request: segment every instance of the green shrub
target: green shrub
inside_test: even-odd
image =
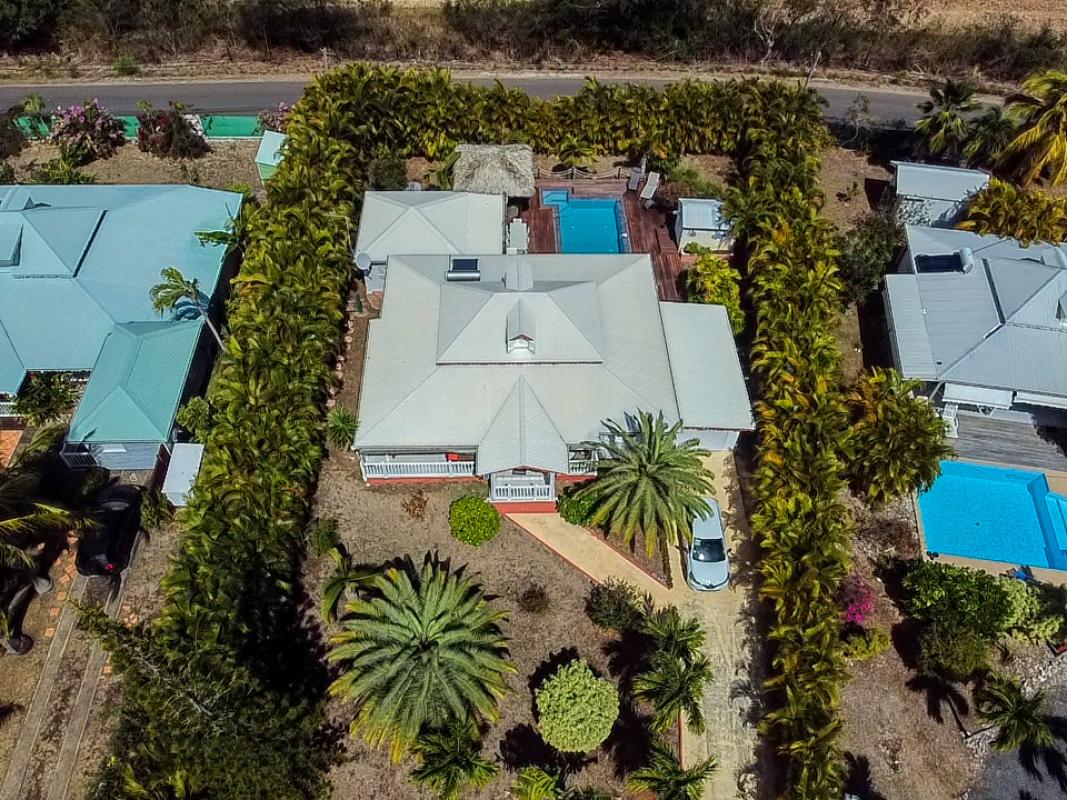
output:
[[[1011,578],[1003,577],[998,579],[1008,599],[1009,609],[1004,626],[1006,631],[1015,638],[1035,642],[1053,641],[1057,639],[1064,622],[1062,606],[1050,606],[1046,601],[1046,593],[1041,585]]]
[[[954,566],[933,561],[925,561],[910,571],[904,579],[907,606],[911,614],[920,619],[955,626],[965,626],[987,641],[1006,631],[1011,612],[1011,604],[1002,581],[980,570]]]
[[[121,77],[128,77],[136,75],[140,72],[140,66],[130,54],[122,54],[113,62],[112,69],[116,76]]]
[[[589,522],[595,500],[591,497],[578,495],[576,487],[571,487],[560,495],[557,501],[557,509],[560,516],[566,521],[572,524],[584,526]]]
[[[29,183],[44,185],[80,185],[97,183],[96,177],[83,171],[77,167],[75,163],[63,157],[47,161],[32,171],[29,178]]]
[[[78,392],[68,373],[58,372],[33,372],[20,390],[15,401],[15,414],[25,418],[32,426],[40,426],[52,421],[67,418],[75,408],[78,400]]]
[[[889,632],[881,628],[866,628],[846,638],[844,645],[845,657],[852,661],[861,662],[870,660],[888,650],[891,645],[891,638]]]
[[[340,450],[349,450],[353,448],[355,436],[358,430],[358,420],[353,413],[339,406],[335,406],[327,413],[327,438],[331,445]]]
[[[406,172],[406,163],[404,159],[395,155],[385,153],[380,155],[370,162],[368,173],[368,180],[371,188],[377,190],[402,190],[406,188],[408,183]]]
[[[990,643],[972,628],[958,622],[930,622],[923,630],[920,636],[920,671],[926,674],[938,675],[957,681],[967,681],[987,668]]]
[[[733,333],[737,335],[744,329],[745,317],[741,304],[739,275],[726,259],[716,255],[708,248],[689,243],[686,247],[686,253],[699,255],[696,263],[686,271],[686,288],[689,302],[720,305],[725,306]]]
[[[611,577],[606,582],[594,585],[586,599],[585,610],[588,617],[596,626],[609,630],[623,631],[636,630],[644,617],[644,608],[641,595],[634,585]]]
[[[13,165],[6,161],[0,161],[0,184],[15,184],[15,171]]]
[[[449,511],[449,521],[453,537],[460,541],[473,546],[477,546],[494,538],[498,534],[500,527],[500,515],[496,508],[482,498],[467,495],[452,502]]]
[[[585,752],[595,750],[608,737],[619,714],[619,695],[613,684],[594,675],[585,660],[577,659],[562,666],[535,691],[539,730],[546,742],[561,752]]]
[[[840,252],[838,259],[839,274],[844,285],[844,295],[850,302],[861,303],[875,290],[890,267],[895,253],[904,243],[904,230],[889,209],[870,212],[862,217],[851,230],[838,234],[837,245]]]
[[[169,523],[174,517],[175,509],[165,495],[158,491],[148,491],[143,496],[141,508],[141,526],[148,531],[154,531]]]
[[[188,107],[181,103],[171,102],[168,109],[157,109],[145,101],[139,103],[137,143],[139,149],[162,158],[180,159],[201,157],[211,150],[207,141],[184,115]]]
[[[197,396],[189,399],[178,411],[176,415],[176,422],[193,436],[196,441],[203,442],[209,429],[211,421],[211,406],[204,397]]]

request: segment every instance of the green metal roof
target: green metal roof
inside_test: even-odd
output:
[[[130,442],[139,441],[168,442],[203,325],[202,321],[140,322],[116,325],[105,339],[97,362],[71,425],[68,438],[72,442]]]
[[[284,149],[287,138],[285,134],[266,129],[262,136],[255,160],[258,165],[279,166],[284,156]]]

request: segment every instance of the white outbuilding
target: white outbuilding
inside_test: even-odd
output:
[[[707,198],[683,198],[678,201],[675,228],[676,238],[680,252],[684,253],[687,245],[694,244],[719,252],[729,251],[732,245],[729,221],[724,216],[721,201]]]

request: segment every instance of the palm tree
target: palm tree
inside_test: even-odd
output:
[[[126,796],[139,800],[207,800],[209,794],[198,787],[185,770],[177,770],[166,777],[158,780],[149,786],[143,783],[137,778],[132,769],[127,765],[124,776],[123,786]]]
[[[1004,149],[1001,163],[1004,168],[1015,173],[1022,183],[1032,183],[1045,175],[1053,186],[1067,179],[1067,72],[1060,70],[1049,70],[1029,77],[1022,83],[1022,92],[1006,98],[1007,116],[1020,123],[1021,130]]]
[[[958,228],[979,233],[1014,238],[1025,246],[1037,241],[1060,242],[1067,238],[1067,203],[1038,189],[1029,190],[993,178],[989,184],[974,197],[968,206],[966,219],[958,224]]]
[[[1015,121],[1004,113],[1002,107],[994,106],[981,115],[972,119],[968,128],[967,141],[963,149],[963,154],[969,165],[976,167],[991,166],[999,160],[1003,152],[1016,133],[1018,127]]]
[[[977,88],[966,82],[949,79],[940,87],[934,87],[929,90],[930,99],[920,102],[917,107],[925,115],[916,122],[915,129],[920,135],[920,149],[930,156],[941,156],[955,161],[962,152],[967,136],[967,122],[964,115],[979,109],[979,102],[973,98]]]
[[[999,729],[992,745],[998,750],[1009,751],[1025,746],[1040,748],[1051,747],[1054,737],[1047,710],[1047,699],[1044,691],[1036,691],[1028,697],[1017,680],[1003,676],[997,675],[990,679],[980,692],[978,707],[979,716],[987,723]]]
[[[371,582],[375,595],[348,601],[341,631],[332,637],[328,660],[340,664],[344,672],[331,686],[331,693],[354,701],[357,710],[350,729],[354,735],[360,732],[373,747],[390,738],[392,758],[398,760],[424,729],[440,727],[451,721],[481,718],[497,719],[497,703],[506,691],[505,676],[516,669],[508,661],[508,647],[499,624],[507,615],[494,609],[476,583],[428,559],[421,569],[390,569]]]
[[[149,292],[154,310],[161,316],[168,310],[175,310],[180,306],[186,306],[191,303],[198,318],[203,318],[221,350],[223,346],[221,337],[208,315],[204,303],[205,297],[199,287],[198,279],[186,279],[177,267],[166,267],[161,272],[162,282],[152,287]]]
[[[668,606],[655,610],[646,609],[639,627],[640,631],[651,639],[653,652],[662,653],[680,660],[687,665],[694,663],[706,641],[706,634],[698,620],[692,617],[683,620],[676,606]]]
[[[717,761],[713,756],[688,769],[682,767],[677,757],[668,745],[658,737],[651,744],[648,763],[643,767],[632,772],[627,780],[627,786],[633,791],[639,792],[646,791],[651,792],[659,800],[698,800],[702,797],[703,786],[717,768]]]
[[[9,468],[0,472],[0,567],[17,568],[33,568],[34,560],[26,548],[37,543],[39,536],[75,525],[75,517],[71,512],[59,506],[43,502],[40,498],[41,477],[34,469]]]
[[[322,591],[321,612],[323,617],[329,620],[335,620],[344,594],[348,589],[365,587],[378,574],[377,570],[355,566],[350,555],[342,544],[330,549],[327,554],[335,565],[334,571],[327,580]]]
[[[412,781],[426,786],[437,793],[441,800],[458,800],[464,788],[481,789],[500,772],[496,766],[480,755],[480,740],[476,729],[469,720],[461,723],[453,723],[440,730],[425,732],[413,743],[412,750],[422,763],[411,772]]]
[[[645,535],[647,552],[651,557],[659,543],[675,544],[683,537],[688,541],[692,519],[706,515],[710,509],[704,497],[712,492],[712,476],[700,460],[709,453],[700,448],[697,440],[677,441],[682,422],[668,426],[661,412],[657,417],[641,410],[638,414],[636,431],[630,431],[611,421],[604,422],[609,434],[609,442],[596,445],[608,451],[608,458],[600,462],[598,478],[577,492],[575,497],[591,499],[592,505],[590,523],[596,525],[605,524],[610,533],[620,536],[630,546],[639,530]]]
[[[633,696],[648,703],[655,709],[651,727],[655,732],[664,733],[679,719],[679,715],[684,711],[689,729],[696,734],[702,734],[705,729],[703,702],[706,686],[713,680],[713,672],[709,660],[701,653],[690,663],[665,653],[656,653],[652,658],[648,669],[637,675],[634,681]]]
[[[333,407],[327,415],[327,426],[326,431],[328,440],[335,448],[343,450],[350,450],[353,446],[356,433],[358,429],[358,421],[355,415],[346,409],[339,407]]]
[[[520,769],[516,780],[509,789],[513,800],[610,800],[611,795],[591,787],[566,787],[563,774],[549,772],[539,767],[532,766]]]

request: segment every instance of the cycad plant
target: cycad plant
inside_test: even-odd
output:
[[[631,431],[612,421],[604,422],[611,439],[602,446],[608,451],[608,458],[600,462],[597,479],[577,492],[576,497],[592,500],[590,522],[595,525],[604,525],[610,533],[621,537],[631,547],[638,530],[644,533],[647,553],[651,556],[658,546],[672,545],[691,536],[690,526],[694,518],[710,512],[704,497],[712,492],[712,476],[700,460],[709,453],[701,448],[696,440],[677,441],[682,422],[668,426],[661,412],[657,417],[642,410],[638,413],[636,430]]]
[[[690,663],[666,653],[656,653],[650,660],[648,668],[637,675],[633,685],[633,697],[650,704],[654,710],[651,727],[655,732],[664,733],[678,720],[681,713],[685,713],[687,725],[692,732],[699,735],[705,731],[705,720],[703,710],[704,694],[707,686],[713,679],[713,670],[706,656],[699,654]]]
[[[658,738],[651,743],[649,758],[645,766],[630,773],[627,779],[627,786],[634,792],[650,792],[659,800],[701,800],[704,785],[717,768],[717,760],[712,757],[687,769],[682,766],[678,758],[668,745],[662,739]]]
[[[1053,186],[1067,179],[1067,70],[1049,70],[1029,76],[1022,84],[1022,92],[1008,97],[1006,101],[1007,115],[1020,124],[1019,133],[1008,143],[1003,152],[1001,168],[1014,174],[1023,183],[1033,183],[1044,176]]]
[[[968,123],[965,115],[979,108],[978,101],[974,98],[976,87],[966,82],[949,79],[941,86],[929,89],[930,98],[917,105],[923,116],[915,123],[915,128],[920,137],[919,147],[924,154],[943,157],[948,160],[957,160],[961,154],[968,137]]]
[[[341,450],[350,450],[353,446],[355,438],[359,425],[358,420],[354,414],[346,409],[339,407],[333,407],[327,415],[327,438],[334,447]]]
[[[488,784],[498,773],[499,769],[480,754],[480,740],[476,726],[468,720],[451,722],[441,729],[423,732],[413,743],[412,751],[421,763],[411,771],[411,780],[432,790],[443,800],[457,800],[465,789],[477,790]]]
[[[506,691],[506,675],[514,671],[500,624],[507,615],[494,609],[476,583],[429,559],[420,569],[390,569],[373,581],[374,595],[348,601],[341,631],[332,637],[328,659],[344,671],[331,687],[331,693],[354,702],[356,715],[351,725],[352,734],[361,734],[373,747],[391,739],[391,755],[396,761],[409,749],[423,730],[438,728],[454,720],[497,719],[497,704]]]
[[[345,546],[338,544],[325,553],[334,562],[334,570],[328,578],[322,590],[321,613],[329,621],[337,618],[340,605],[346,592],[367,586],[378,573],[377,570],[355,565]]]
[[[1047,697],[1043,691],[1036,691],[1027,696],[1018,680],[996,674],[989,680],[979,693],[978,712],[983,721],[998,729],[992,745],[999,750],[1009,751],[1023,747],[1044,748],[1052,746],[1054,737],[1047,709]]]

